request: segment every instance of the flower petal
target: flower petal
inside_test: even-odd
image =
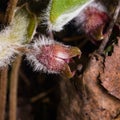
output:
[[[69,64],[71,58],[76,56],[80,56],[81,54],[81,50],[80,52],[79,48],[66,45],[64,45],[58,42],[51,40],[50,40],[47,38],[43,37],[39,40],[35,40],[35,42],[31,44],[29,48],[27,49],[30,49],[30,52],[27,53],[27,59],[31,61],[32,65],[34,65],[34,69],[37,70],[42,70],[44,72],[51,73],[64,74],[66,77],[71,78],[73,75],[73,73],[72,73],[68,64]]]

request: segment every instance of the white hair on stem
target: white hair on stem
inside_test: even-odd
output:
[[[1,31],[0,32],[0,67],[5,67],[5,66],[10,64],[13,60],[16,54],[20,53],[19,52],[18,48],[23,47],[22,43],[23,44],[26,40],[26,37],[27,33],[26,26],[28,26],[28,18],[27,18],[25,13],[23,12],[21,12],[17,14],[13,19],[10,25],[6,27]]]
[[[3,67],[7,66],[5,65],[10,65],[10,64],[13,60],[15,57],[15,55],[19,53],[20,52],[16,49],[19,48],[23,45],[20,45],[16,43],[17,44],[11,44],[6,42],[2,43],[4,42],[0,42],[0,68]]]

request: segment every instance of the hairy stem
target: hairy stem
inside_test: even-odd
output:
[[[7,67],[0,70],[0,120],[5,120],[5,113],[6,103],[7,89],[7,78],[8,68]]]
[[[16,120],[17,105],[17,94],[18,80],[18,74],[21,61],[21,58],[23,57],[19,56],[18,56],[13,64],[10,78],[10,91],[9,106],[9,120]]]

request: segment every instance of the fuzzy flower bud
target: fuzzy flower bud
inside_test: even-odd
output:
[[[54,40],[49,40],[46,38],[42,37],[41,39],[37,40],[29,46],[30,51],[27,55],[27,59],[31,61],[31,64],[33,64],[35,70],[42,70],[43,72],[54,73],[62,73],[66,75],[66,76],[70,78],[71,76],[72,78],[72,73],[68,65],[70,61],[71,58],[81,54],[80,50],[76,47],[73,47],[61,44],[61,43],[53,41]]]
[[[74,20],[74,24],[78,29],[79,32],[82,29],[86,34],[86,35],[90,37],[90,40],[91,38],[93,42],[95,40],[99,40],[103,39],[104,35],[103,36],[104,29],[106,24],[108,23],[109,19],[107,12],[105,8],[102,4],[98,2],[99,3],[92,2],[94,3],[92,3],[83,10]],[[80,27],[81,25],[82,27],[82,28]]]

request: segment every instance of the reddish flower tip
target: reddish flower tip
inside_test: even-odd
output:
[[[35,67],[35,70],[41,70],[45,72],[52,73],[61,73],[65,75],[69,78],[73,76],[73,75],[68,64],[69,64],[71,58],[79,55],[80,57],[81,53],[79,49],[80,48],[64,45],[58,42],[52,41],[54,40],[48,40],[47,38],[43,38],[39,40],[34,43],[30,46],[31,52],[27,54],[27,58],[30,60],[31,60]]]
[[[109,18],[106,12],[101,11],[96,8],[92,7],[89,7],[84,11],[85,17],[86,15],[85,20],[83,25],[84,31],[85,29],[86,34],[90,36],[96,40],[100,40],[103,39],[104,35],[103,34],[104,28],[109,19]]]

